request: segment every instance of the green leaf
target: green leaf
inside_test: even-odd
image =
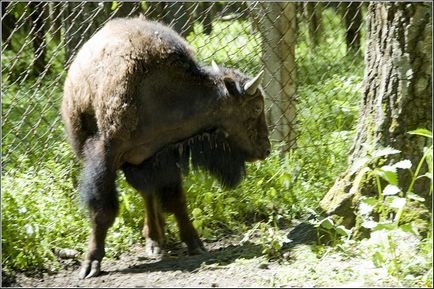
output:
[[[393,230],[395,227],[396,226],[392,223],[389,222],[385,223],[387,222],[383,222],[381,223],[377,223],[377,224],[373,229],[373,231],[379,231],[384,229],[387,230]]]
[[[424,174],[417,177],[417,179],[421,178],[426,177],[432,180],[432,173],[427,172],[427,173]]]
[[[409,160],[403,160],[401,161],[400,161],[393,165],[394,167],[404,169],[410,169],[412,165],[411,161]]]
[[[396,167],[388,165],[385,165],[381,167],[381,170],[391,172],[396,172]]]
[[[362,215],[367,215],[372,212],[372,211],[375,207],[377,202],[375,199],[375,202],[373,204],[369,204],[366,202],[362,201],[359,206],[359,213]]]
[[[378,169],[378,168],[374,170],[374,173],[379,176],[385,180],[390,184],[395,185],[395,186],[398,185],[398,180],[396,170],[397,169],[390,166],[383,166],[383,167]]]
[[[15,18],[18,19],[20,18],[22,14],[26,12],[27,8],[26,3],[24,2],[19,2],[15,4],[13,11]]]
[[[348,229],[347,230],[344,226],[340,225],[336,227],[336,231],[339,235],[348,237],[349,236],[351,235],[352,231]]]
[[[319,223],[320,226],[328,230],[332,229],[334,227],[334,223],[331,218],[326,218],[322,220]]]
[[[418,128],[420,129],[418,129],[411,131],[407,132],[410,134],[424,136],[430,138],[432,138],[432,132],[426,129]]]
[[[422,202],[426,200],[424,198],[414,194],[408,194],[407,196],[409,199]]]
[[[398,209],[400,209],[404,207],[406,203],[406,199],[404,198],[395,198],[390,205],[390,207]]]
[[[394,154],[400,153],[400,151],[390,147],[388,147],[381,149],[377,150],[372,153],[372,156],[376,158],[389,155]]]
[[[378,268],[380,268],[385,261],[385,259],[382,254],[378,251],[376,251],[373,255],[373,260],[372,258],[374,265]]]
[[[405,232],[411,233],[417,236],[418,234],[417,228],[415,227],[414,227],[413,223],[408,223],[404,224],[400,226],[399,225],[400,229],[401,229]]]
[[[372,206],[376,205],[378,201],[375,197],[367,197],[369,198],[365,198],[360,201],[364,203],[365,203]]]
[[[367,220],[363,222],[362,225],[364,227],[370,229],[372,229],[378,226],[378,223],[374,221],[370,220]]]
[[[202,228],[203,221],[201,220],[193,220],[192,223],[194,227],[198,230],[201,230]]]
[[[361,157],[363,158],[356,159],[353,164],[350,171],[350,174],[354,174],[356,172],[361,168],[369,163],[369,158],[365,157]]]
[[[195,219],[201,216],[202,212],[203,211],[199,208],[194,208],[192,211],[192,215],[194,219],[195,217]]]
[[[395,195],[399,193],[400,192],[401,192],[400,188],[395,185],[390,185],[390,184],[388,185],[384,188],[383,193],[384,196],[391,195]]]

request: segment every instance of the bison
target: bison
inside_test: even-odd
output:
[[[115,182],[117,170],[122,170],[128,183],[140,192],[146,203],[145,225],[142,232],[146,240],[146,252],[152,256],[160,256],[164,240],[164,223],[163,212],[175,214],[181,240],[187,244],[189,254],[203,253],[205,249],[188,215],[185,194],[182,188],[181,176],[188,171],[189,165],[207,170],[226,187],[235,187],[245,174],[245,163],[264,159],[270,154],[270,144],[264,112],[264,98],[260,85],[262,73],[252,78],[236,70],[218,66],[215,62],[205,68],[195,60],[193,50],[176,32],[161,24],[138,17],[115,19],[108,22],[79,50],[70,67],[65,82],[61,114],[71,146],[83,165],[78,188],[89,210],[92,227],[87,252],[79,273],[80,278],[96,277],[100,271],[101,261],[105,254],[105,238],[118,213],[118,200]]]

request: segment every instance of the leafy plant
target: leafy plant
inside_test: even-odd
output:
[[[318,217],[310,221],[311,224],[313,224],[317,231],[317,244],[330,244],[331,246],[335,246],[340,243],[345,236],[346,241],[351,238],[352,234],[352,229],[346,229],[345,226],[336,224],[330,216],[329,217],[319,218]]]
[[[423,202],[425,199],[413,193],[413,188],[416,181],[423,177],[427,177],[431,179],[430,194],[432,193],[432,146],[424,149],[424,153],[414,172],[412,170],[412,164],[410,160],[402,160],[390,165],[385,165],[371,169],[367,167],[362,171],[367,174],[369,173],[374,176],[377,187],[378,197],[366,197],[361,200],[360,205],[360,214],[366,217],[363,226],[370,229],[375,230],[386,228],[396,228],[400,225],[400,221],[405,209],[406,204],[410,201],[416,201]],[[391,148],[380,149],[372,153],[371,159],[366,158],[360,162],[357,166],[371,162],[376,163],[379,158],[389,155],[401,152]],[[399,187],[398,180],[398,169],[405,169],[409,171],[411,175],[411,180],[408,188],[405,192]],[[426,130],[419,129],[408,133],[415,134],[427,137],[432,138],[431,133]],[[428,170],[423,176],[420,173],[422,166],[427,160]],[[401,224],[403,229],[408,230],[414,230],[417,228],[409,224]],[[371,214],[375,209],[379,214],[379,220],[376,222]],[[383,188],[381,184],[381,179],[389,183]],[[393,218],[389,217],[392,212]]]
[[[422,177],[428,177],[431,181],[430,195],[432,191],[432,145],[424,150],[423,155],[413,173],[411,160],[402,160],[392,164],[370,168],[366,167],[360,171],[364,174],[371,174],[375,179],[378,193],[378,197],[365,197],[361,199],[359,211],[364,221],[361,225],[371,231],[371,237],[368,241],[374,264],[378,267],[383,267],[387,269],[388,273],[396,277],[405,276],[416,273],[421,274],[425,270],[432,268],[432,262],[427,261],[426,257],[415,254],[419,250],[420,238],[419,227],[416,221],[402,222],[402,217],[406,212],[408,204],[412,202],[421,202],[425,200],[413,192],[415,182]],[[391,148],[375,150],[370,157],[359,161],[357,170],[363,165],[370,163],[378,163],[379,158],[400,152]],[[411,173],[411,181],[406,191],[399,187],[398,174],[398,169],[407,170]],[[408,133],[432,138],[432,133],[424,129],[419,129]],[[428,172],[424,174],[420,174],[422,166],[427,161]],[[386,181],[387,185],[383,188],[381,180]],[[429,233],[427,240],[432,239],[432,233]],[[410,254],[415,257],[409,259]],[[416,265],[413,258],[417,259]]]
[[[249,241],[253,238],[257,239],[257,242],[261,245],[262,249],[262,253],[266,255],[269,259],[273,259],[280,258],[281,256],[284,245],[290,243],[291,241],[287,236],[287,232],[283,230],[280,230],[277,224],[277,220],[272,217],[270,217],[267,223],[261,222],[257,223],[253,228],[249,230],[245,233],[243,238],[240,243],[242,244],[245,242]]]

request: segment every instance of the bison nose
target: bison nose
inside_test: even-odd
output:
[[[265,157],[268,157],[269,156],[271,152],[270,149],[267,149],[265,153]]]

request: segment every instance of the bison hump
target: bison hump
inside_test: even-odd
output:
[[[148,21],[141,17],[135,18],[123,18],[115,19],[107,23],[95,36],[102,47],[102,49],[112,55],[117,55],[123,58],[138,62],[142,65],[147,65],[146,69],[152,69],[153,66],[160,66],[166,64],[172,65],[176,63],[182,66],[189,64],[195,63],[193,50],[189,44],[173,30],[157,22]],[[106,57],[111,55],[105,55]]]
[[[169,71],[178,77],[190,77],[192,72],[201,72],[200,68],[196,65],[191,47],[178,34],[169,28],[158,23],[146,20],[139,18],[122,18],[111,20],[87,42],[81,48],[70,68],[67,79],[68,87],[82,87],[79,93],[69,93],[70,97],[76,98],[75,103],[83,103],[82,107],[74,108],[80,111],[93,111],[96,118],[98,130],[110,138],[128,139],[136,129],[138,120],[138,108],[137,97],[139,93],[140,83],[151,73],[164,70]]]

